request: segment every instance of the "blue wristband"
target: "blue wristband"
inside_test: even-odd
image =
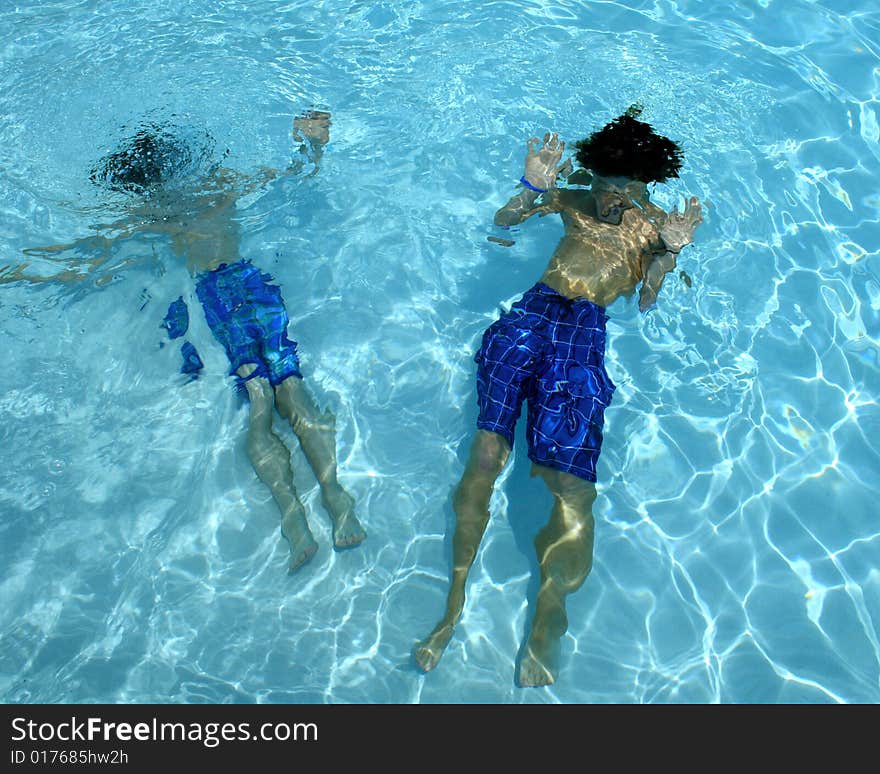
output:
[[[520,179],[520,183],[527,188],[531,190],[541,194],[546,193],[548,189],[542,189],[532,185],[523,175]]]

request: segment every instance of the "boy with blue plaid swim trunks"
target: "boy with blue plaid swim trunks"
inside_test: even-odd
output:
[[[543,283],[538,283],[484,334],[482,346],[474,358],[478,364],[477,387],[479,408],[478,428],[500,434],[512,448],[515,426],[525,399],[528,404],[527,427],[528,457],[535,463],[573,474],[592,482],[596,482],[596,465],[601,446],[604,411],[610,403],[614,387],[604,367],[605,331],[606,315],[603,308],[585,299],[568,299]]]
[[[631,296],[640,282],[639,309],[646,312],[654,303],[665,275],[675,267],[677,253],[690,241],[702,216],[697,198],[690,199],[684,212],[667,213],[649,202],[647,184],[678,176],[682,155],[678,146],[637,119],[642,110],[636,106],[577,144],[580,169],[568,177],[569,184],[589,184],[589,189],[556,189],[556,177],[572,172],[571,160],[560,166],[564,145],[555,134],[529,140],[521,191],[496,212],[495,225],[512,226],[536,214],[560,213],[566,230],[539,282],[486,330],[477,355],[478,428],[463,476],[453,497],[456,516],[452,577],[444,615],[429,636],[415,645],[416,663],[427,672],[437,665],[453,634],[464,605],[466,580],[488,522],[491,493],[514,443],[514,426],[526,401],[528,452],[535,473],[545,481],[556,502],[549,521],[535,539],[541,578],[532,624],[518,667],[520,686],[539,686],[553,683],[557,677],[560,640],[567,628],[565,598],[581,586],[592,566],[596,467],[603,439],[603,421],[615,388],[604,366],[606,307],[621,296]],[[489,239],[508,246],[511,240]]]
[[[195,287],[209,326],[216,339],[223,345],[231,364],[230,373],[235,375],[245,365],[252,364],[256,366],[242,383],[254,378],[266,379],[274,388],[292,376],[302,379],[296,352],[296,343],[287,337],[288,317],[279,287],[271,284],[271,276],[262,273],[248,261],[242,260],[232,264],[222,264],[216,269],[201,275]]]
[[[91,181],[128,196],[125,220],[113,225],[114,237],[98,236],[68,244],[24,251],[42,257],[72,249],[103,250],[103,255],[80,263],[65,261],[70,268],[48,279],[25,275],[26,264],[0,276],[0,282],[53,280],[80,281],[110,258],[110,246],[116,241],[143,232],[169,236],[173,253],[185,260],[189,271],[197,278],[196,291],[212,333],[223,346],[230,361],[230,371],[247,392],[250,406],[247,450],[256,473],[269,488],[281,513],[281,529],[290,546],[289,570],[294,571],[311,559],[318,548],[294,485],[288,449],[271,428],[275,409],[289,422],[319,483],[322,502],[331,520],[334,546],[340,550],[360,544],[367,536],[354,511],[354,500],[337,479],[334,417],[318,410],[303,381],[295,343],[287,336],[288,317],[280,291],[269,276],[238,256],[240,237],[234,210],[237,200],[277,178],[302,172],[307,162],[314,167],[308,175],[315,173],[329,138],[330,113],[309,110],[293,120],[293,138],[300,141],[299,155],[284,172],[264,167],[258,176],[247,177],[213,164],[196,177],[191,164],[200,161],[200,149],[188,146],[171,126],[146,124],[117,151],[101,159],[92,170]],[[186,305],[181,297],[170,306],[163,325],[172,339],[186,334],[189,319]],[[183,343],[184,373],[194,373],[203,367],[193,345]]]

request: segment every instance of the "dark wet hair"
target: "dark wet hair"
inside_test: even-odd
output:
[[[575,157],[579,164],[604,177],[618,176],[645,182],[663,182],[670,177],[677,177],[683,161],[683,152],[678,144],[656,133],[650,124],[637,120],[643,109],[640,105],[633,105],[625,113],[585,139],[576,143],[577,151]]]
[[[213,153],[214,141],[206,131],[195,145],[172,127],[158,124],[145,124],[140,127],[133,136],[121,143],[119,149],[101,158],[90,170],[90,180],[99,185],[103,185],[115,191],[148,195],[170,182],[184,179],[187,175],[203,167]]]

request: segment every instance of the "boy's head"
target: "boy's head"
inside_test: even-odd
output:
[[[149,196],[170,183],[183,181],[193,173],[209,171],[206,166],[213,152],[213,140],[207,132],[194,143],[180,136],[179,131],[172,131],[169,127],[153,124],[145,124],[140,127],[133,136],[122,142],[117,150],[101,158],[90,170],[90,181],[119,192]]]
[[[655,133],[651,126],[637,118],[643,110],[640,106],[634,105],[621,115],[587,138],[576,143],[576,159],[580,165],[603,177],[618,177],[645,182],[663,182],[670,177],[677,177],[683,161],[683,152],[675,142]]]

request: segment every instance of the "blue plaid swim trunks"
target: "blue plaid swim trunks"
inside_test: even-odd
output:
[[[230,374],[234,375],[243,364],[253,363],[257,369],[246,378],[263,377],[275,387],[290,376],[302,377],[296,352],[297,343],[287,337],[288,317],[279,287],[270,283],[273,277],[262,273],[248,261],[242,260],[232,264],[222,264],[216,269],[201,275],[195,288],[210,328],[215,337],[224,347],[231,364]]]
[[[529,458],[537,464],[569,473],[592,482],[596,482],[596,467],[603,439],[602,430],[605,409],[609,406],[615,388],[604,367],[606,313],[603,308],[585,299],[568,299],[543,283],[538,283],[486,330],[475,360],[478,364],[477,387],[479,410],[478,427],[501,435],[513,446],[515,425],[520,415],[523,401],[528,400],[527,431]]]

